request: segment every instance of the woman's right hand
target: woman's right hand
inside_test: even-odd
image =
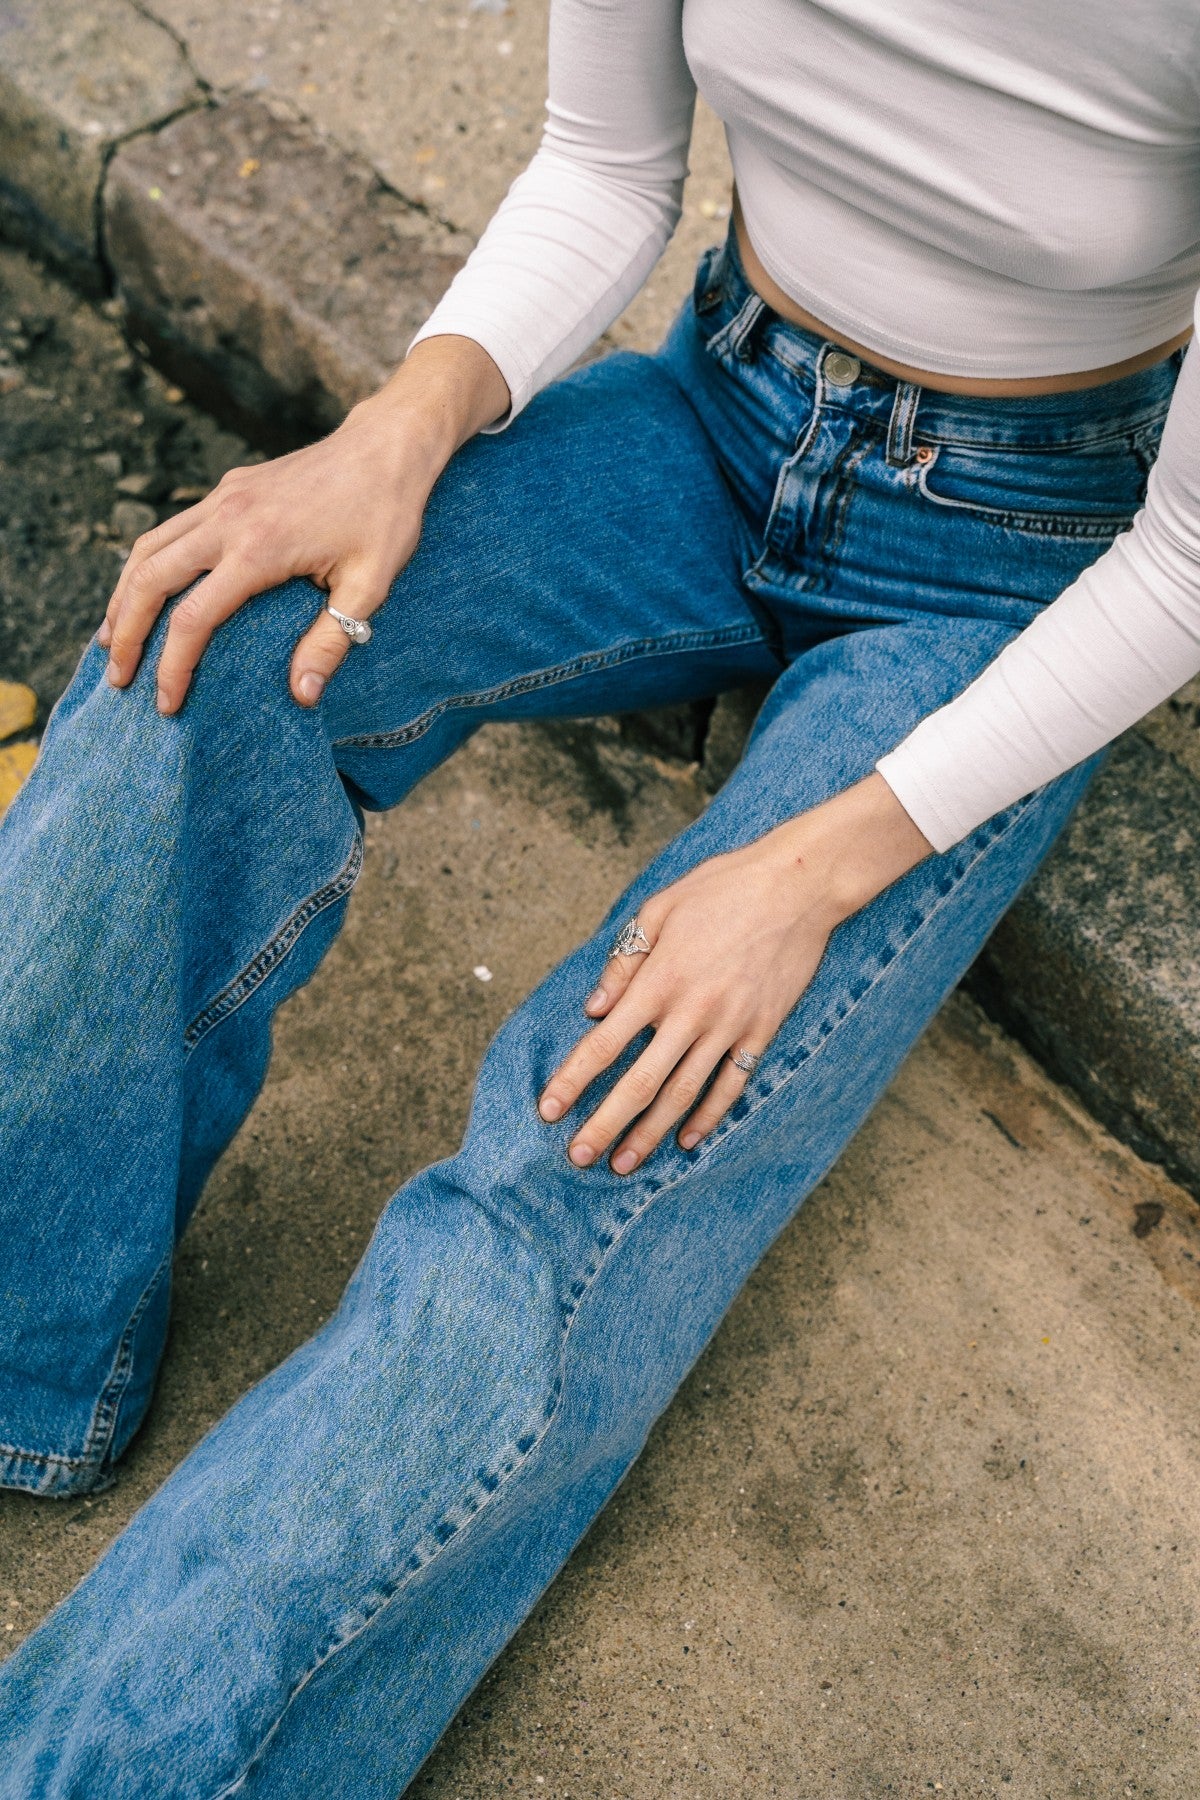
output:
[[[507,410],[509,391],[495,363],[473,339],[447,335],[423,340],[380,392],[354,407],[330,436],[272,461],[231,470],[208,496],[137,539],[108,605],[98,638],[109,651],[108,680],[119,688],[133,680],[148,635],[168,598],[204,576],[173,612],[156,672],[159,711],[171,715],[182,706],[195,668],[216,627],[255,594],[297,575],[309,577],[328,592],[331,603],[350,617],[365,619],[384,602],[395,577],[416,549],[426,502],[436,480],[460,443]],[[351,645],[345,631],[323,608],[298,641],[291,663],[290,689],[300,704],[313,706]]]

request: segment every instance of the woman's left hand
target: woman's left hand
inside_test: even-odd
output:
[[[649,1026],[652,1040],[571,1139],[567,1153],[576,1167],[587,1167],[615,1142],[609,1166],[622,1176],[637,1168],[675,1126],[681,1147],[690,1151],[713,1129],[750,1079],[730,1058],[741,1049],[758,1058],[810,983],[834,927],[930,851],[930,846],[877,773],[832,800],[769,832],[751,844],[707,860],[649,900],[637,913],[651,952],[611,957],[584,1010],[598,1022],[554,1073],[539,1099],[540,1116],[551,1122],[563,1116],[592,1082]]]

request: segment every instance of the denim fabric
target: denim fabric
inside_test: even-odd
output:
[[[391,1199],[336,1315],[216,1426],[0,1675],[0,1796],[168,1800],[396,1796],[604,1503],[760,1255],[838,1154],[1058,832],[1093,772],[1084,765],[916,869],[835,933],[820,969],[720,1128],[692,1154],[670,1140],[628,1179],[568,1164],[570,1121],[542,1124],[534,1097],[580,1032],[580,1008],[620,919],[702,858],[744,842],[859,778],[926,713],[954,694],[1125,526],[1139,503],[1181,358],[1083,393],[1002,402],[944,396],[896,381],[771,313],[751,291],[730,242],[702,258],[692,296],[656,356],[615,354],[548,388],[504,434],[473,439],[454,459],[433,496],[419,550],[314,713],[295,706],[286,688],[291,645],[323,597],[302,579],[259,595],[216,634],[181,716],[162,720],[152,704],[161,625],[130,691],[111,691],[94,644],[51,720],[37,767],[0,831],[0,1143],[3,1304],[0,1308],[0,1480],[48,1496],[102,1488],[147,1407],[167,1321],[172,1249],[210,1170],[262,1083],[273,1008],[312,973],[339,927],[362,860],[362,809],[391,806],[483,721],[639,707],[767,677],[773,684],[744,758],[720,794],[506,1023],[485,1057],[462,1150],[416,1175]]]

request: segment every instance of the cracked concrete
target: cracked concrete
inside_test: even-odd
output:
[[[95,288],[101,279],[96,268],[96,207],[106,160],[117,144],[199,102],[202,94],[178,46],[163,29],[143,17],[124,0],[96,0],[85,9],[69,0],[4,0],[0,8],[0,221],[10,235],[33,236],[69,271]]]
[[[299,10],[273,1],[239,9],[235,20],[222,0],[160,0],[138,9],[173,33],[199,79],[219,96],[252,95],[265,102],[281,102],[326,139],[368,163],[400,198],[423,205],[443,228],[475,239],[537,144],[545,95],[548,0],[526,0],[499,10],[442,0],[320,0]],[[614,344],[647,349],[657,342],[686,291],[699,251],[719,233],[728,210],[730,175],[721,126],[704,105],[698,107],[683,218],[660,268],[608,336]]]

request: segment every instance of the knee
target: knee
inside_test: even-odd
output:
[[[278,704],[296,707],[287,683],[294,646],[320,609],[324,597],[312,581],[297,576],[251,596],[214,630],[198,657],[181,717],[188,711],[219,716],[226,712],[243,723]],[[175,620],[186,624],[196,591],[195,584],[175,598],[164,611],[147,646],[144,673],[151,690],[157,664]]]

